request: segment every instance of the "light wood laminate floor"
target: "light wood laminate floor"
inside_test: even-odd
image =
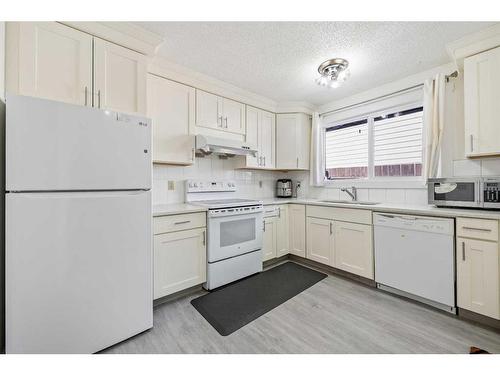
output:
[[[450,315],[359,284],[336,276],[329,276],[320,282],[230,335],[223,338],[192,306],[190,300],[205,293],[201,291],[156,307],[154,311],[154,328],[110,348],[102,353],[468,353],[470,346],[476,346],[494,353],[500,353],[500,333],[460,320]]]

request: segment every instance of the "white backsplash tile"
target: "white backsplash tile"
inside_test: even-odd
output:
[[[153,165],[153,204],[178,203],[184,202],[185,197],[184,184],[185,179],[218,179],[235,180],[238,186],[237,196],[258,199],[271,198],[275,196],[275,181],[280,178],[290,178],[296,181],[301,181],[301,190],[299,197],[325,200],[352,199],[347,194],[334,187],[317,187],[309,186],[309,173],[301,171],[284,173],[282,172],[241,170],[235,169],[239,162],[237,158],[220,159],[215,155],[202,158],[196,158],[194,165],[185,167],[179,166]],[[357,190],[359,200],[396,203],[421,204],[427,204],[427,194],[426,189],[392,189],[388,188],[376,189],[362,187]],[[489,173],[495,173],[499,167],[495,164],[495,159],[485,165]],[[168,190],[168,181],[174,181],[174,190]]]
[[[428,203],[427,193],[427,189],[423,188],[419,188],[421,189],[406,189],[405,196],[406,194],[405,202],[406,204],[413,205],[424,205]]]
[[[495,158],[493,159],[483,159],[481,162],[481,175],[484,176],[500,176],[500,158]]]
[[[369,189],[369,201],[378,202],[387,202],[386,195],[386,189]]]
[[[463,159],[465,160],[453,160],[453,175],[457,177],[466,177],[481,176],[481,160]]]

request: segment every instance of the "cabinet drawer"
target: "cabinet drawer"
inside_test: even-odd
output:
[[[456,224],[457,228],[457,236],[478,239],[493,241],[498,241],[498,221],[496,220],[475,219],[469,218],[457,218]]]
[[[307,205],[307,216],[325,219],[342,221],[358,223],[365,224],[372,224],[372,216],[371,211],[363,209],[340,208],[336,207],[327,207],[323,206]]]
[[[206,226],[206,213],[192,213],[190,214],[180,214],[176,215],[155,217],[153,222],[154,234],[159,234],[164,233],[195,228],[204,227]]]

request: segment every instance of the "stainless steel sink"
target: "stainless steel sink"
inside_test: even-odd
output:
[[[380,203],[378,202],[362,201],[342,200],[323,200],[319,202],[330,203],[338,204],[357,205],[376,205]]]

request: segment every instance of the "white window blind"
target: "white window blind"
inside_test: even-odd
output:
[[[422,163],[423,107],[419,106],[411,107],[406,106],[400,109],[368,115],[360,120],[344,123],[332,122],[325,128],[325,175],[327,179],[353,178],[390,177],[413,177],[422,175]],[[373,147],[369,147],[370,143]]]
[[[358,177],[366,177],[368,164],[368,121],[366,119],[354,122],[331,127],[326,130],[325,141],[325,165],[328,172],[328,176],[337,178]]]
[[[393,113],[385,116],[376,117],[374,120],[374,156],[373,156],[375,176],[417,176],[421,175],[422,154],[422,136],[423,114],[422,107],[418,107],[406,111]]]

